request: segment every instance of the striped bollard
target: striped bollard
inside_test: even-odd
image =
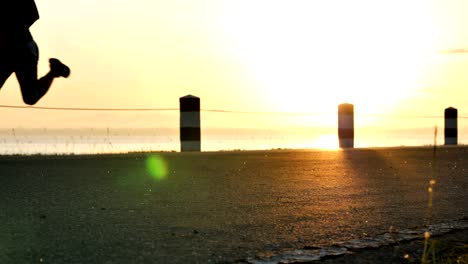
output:
[[[445,121],[445,126],[444,130],[445,138],[445,145],[457,145],[458,143],[458,124],[457,126],[458,111],[456,108],[450,107],[446,109],[445,109],[444,113]]]
[[[188,95],[180,98],[180,130],[181,152],[196,151],[201,151],[201,140],[200,117],[200,98],[190,95]]]
[[[354,106],[351,104],[345,103],[338,106],[338,130],[339,144],[340,148],[354,148]]]

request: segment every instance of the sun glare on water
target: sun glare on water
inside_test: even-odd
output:
[[[333,135],[329,134],[331,135],[324,135],[320,136],[314,141],[310,144],[310,147],[313,148],[324,150],[338,150],[339,148],[338,139],[337,135]]]

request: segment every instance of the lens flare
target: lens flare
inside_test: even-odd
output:
[[[148,172],[151,176],[157,180],[162,180],[168,177],[168,168],[167,163],[163,157],[159,155],[152,155],[146,158],[146,167]]]

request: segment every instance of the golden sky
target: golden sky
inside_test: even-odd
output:
[[[387,115],[393,118],[362,118],[357,126],[430,127],[434,125],[434,120],[418,119],[395,120],[395,116],[408,115],[441,116],[447,106],[458,107],[460,116],[468,116],[468,31],[468,1],[464,0],[221,0],[35,0],[42,18],[30,28],[40,48],[39,75],[48,72],[48,57],[57,57],[72,68],[71,78],[57,80],[47,95],[39,102],[38,106],[64,107],[133,108],[178,108],[178,98],[190,93],[202,98],[202,108],[248,111],[277,112],[312,112],[320,115],[302,118],[281,117],[281,122],[269,117],[261,121],[233,115],[207,115],[204,125],[213,127],[274,126],[276,122],[298,126],[335,126],[337,105],[342,102],[354,102],[357,115]],[[89,113],[10,109],[0,109],[3,120],[1,127],[119,127],[178,126],[178,113]],[[16,80],[13,76],[0,91],[0,105],[23,105]]]

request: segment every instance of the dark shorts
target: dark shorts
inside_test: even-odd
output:
[[[0,45],[0,89],[13,72],[15,73],[21,89],[23,96],[36,92],[37,76],[37,67],[39,56],[39,52],[36,44],[33,40],[31,41],[12,46]]]

